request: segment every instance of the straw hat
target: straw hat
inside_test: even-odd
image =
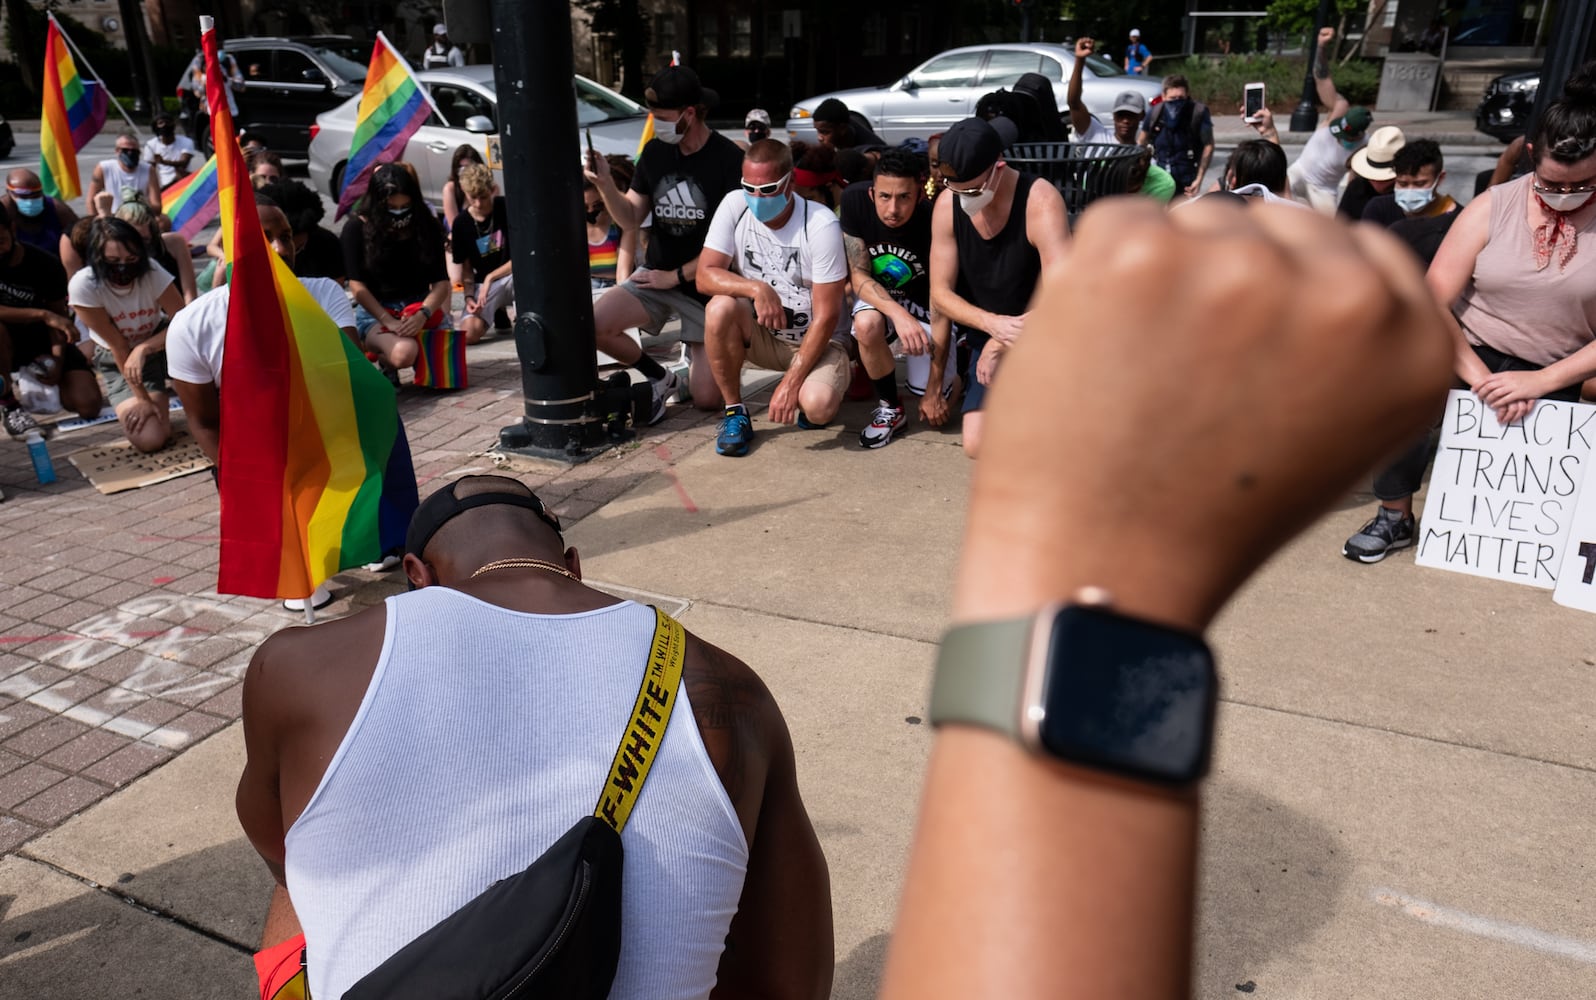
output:
[[[1372,133],[1366,146],[1354,153],[1351,159],[1351,169],[1360,176],[1371,181],[1382,181],[1393,180],[1396,176],[1393,166],[1393,157],[1405,146],[1405,138],[1401,129],[1395,126],[1383,126]]]

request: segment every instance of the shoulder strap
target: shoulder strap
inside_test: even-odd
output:
[[[685,630],[673,619],[655,607],[656,624],[648,661],[630,719],[614,757],[606,782],[593,815],[607,822],[618,834],[624,828],[640,794],[656,757],[678,697],[685,654]]]

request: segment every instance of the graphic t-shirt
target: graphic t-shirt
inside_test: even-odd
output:
[[[799,197],[786,223],[779,229],[773,229],[753,217],[740,190],[725,196],[714,215],[703,247],[730,256],[733,273],[769,284],[777,293],[788,316],[785,328],[773,331],[778,337],[794,342],[802,340],[812,320],[812,285],[846,280],[848,271],[840,224],[831,210]]]
[[[174,280],[171,274],[159,265],[151,262],[147,271],[131,285],[124,288],[110,283],[100,284],[90,267],[86,267],[74,274],[69,282],[69,302],[74,308],[86,306],[103,308],[131,348],[152,336],[163,315],[158,303],[161,296]],[[99,345],[110,349],[110,345],[96,332],[89,335]]]
[[[898,228],[888,227],[877,215],[870,193],[871,182],[861,181],[849,186],[843,193],[841,200],[841,227],[844,234],[861,240],[870,256],[872,275],[894,299],[919,320],[930,322],[928,272],[931,242],[932,205],[921,200],[907,222]]]
[[[0,260],[0,306],[27,309],[46,308],[67,298],[67,276],[59,260],[31,246],[16,244],[22,255],[14,264],[10,262],[11,254]],[[42,323],[10,325],[12,371],[16,370],[34,358],[50,352],[52,346],[49,326]]]
[[[648,269],[673,270],[695,260],[704,245],[712,216],[729,192],[741,193],[741,170],[744,152],[720,133],[712,133],[707,144],[690,156],[683,155],[679,147],[654,139],[645,146],[630,187],[651,198],[653,220],[642,265]]]
[[[506,202],[503,196],[497,196],[494,200],[490,217],[482,222],[475,219],[468,210],[461,211],[456,217],[451,234],[453,259],[456,263],[469,265],[477,282],[481,283],[487,275],[510,259],[509,230]]]

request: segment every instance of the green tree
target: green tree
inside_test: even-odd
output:
[[[1268,6],[1269,22],[1272,26],[1291,35],[1305,37],[1317,27],[1319,0],[1273,0]],[[1366,0],[1332,0],[1330,26],[1343,28],[1338,33],[1338,39],[1344,39],[1345,33],[1344,27],[1354,15],[1368,6]]]

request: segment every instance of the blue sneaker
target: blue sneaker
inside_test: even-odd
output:
[[[716,441],[717,454],[733,457],[742,457],[748,453],[754,434],[751,421],[741,406],[734,408],[728,408],[724,415]]]
[[[829,426],[829,423],[816,423],[809,420],[800,407],[798,411],[796,419],[796,425],[799,429],[806,430],[819,430],[824,429]]]

